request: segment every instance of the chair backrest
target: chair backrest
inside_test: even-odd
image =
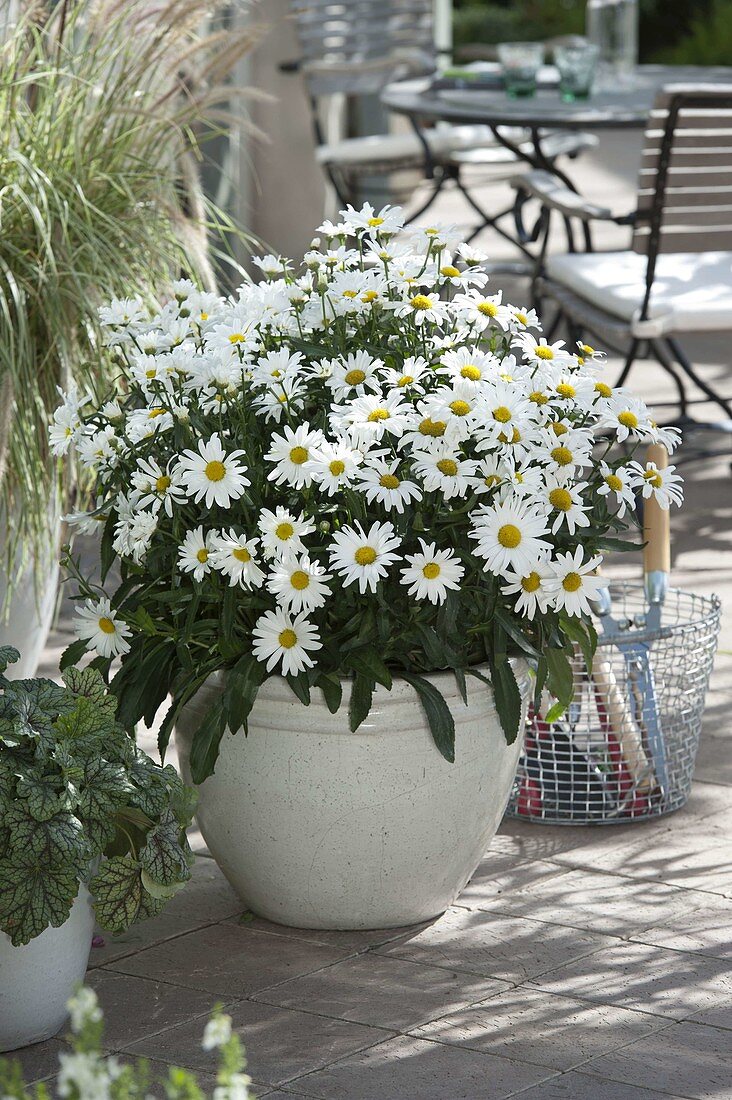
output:
[[[638,215],[633,237],[633,250],[649,256],[649,268],[654,266],[658,253],[732,250],[732,85],[675,85],[664,88],[658,95],[648,120],[639,180]]]
[[[301,68],[311,95],[316,97],[335,94],[358,95],[378,93],[386,83],[404,76],[432,71],[434,66],[433,0],[290,0],[302,54]]]

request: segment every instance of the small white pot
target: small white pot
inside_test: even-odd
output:
[[[215,771],[199,788],[198,824],[214,857],[239,896],[255,913],[279,923],[308,928],[348,929],[394,927],[426,920],[443,912],[453,902],[473,874],[503,816],[521,747],[521,737],[508,747],[495,710],[492,689],[481,680],[468,676],[468,706],[463,705],[452,673],[438,673],[426,677],[442,692],[456,720],[456,762],[450,765],[437,751],[413,687],[396,677],[391,693],[378,686],[370,715],[354,734],[348,730],[349,683],[344,683],[343,701],[337,715],[331,715],[316,688],[309,708],[297,701],[283,678],[273,677],[262,684],[249,720],[249,735],[225,733]],[[191,737],[223,682],[218,673],[191,702],[178,722],[176,738],[183,774],[188,781]],[[526,665],[514,663],[525,704],[529,691]]]
[[[5,933],[0,932],[0,1051],[9,1051],[45,1040],[57,1034],[67,1018],[66,1004],[77,983],[82,981],[86,972],[94,929],[94,917],[90,895],[85,885],[81,884],[67,921],[58,928],[50,927],[25,946],[15,947]]]
[[[61,526],[61,502],[55,502],[49,509],[48,539],[42,552],[26,566],[21,575],[14,580],[11,592],[7,595],[7,573],[4,567],[0,569],[0,645],[11,645],[20,651],[20,660],[9,667],[6,674],[9,679],[32,678],[36,673],[52,625],[56,604],[59,575],[58,554]],[[0,524],[0,556],[5,553],[4,545],[8,536],[4,524]],[[22,550],[16,555],[19,564],[22,560]]]

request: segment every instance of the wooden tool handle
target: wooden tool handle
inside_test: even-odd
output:
[[[670,573],[670,510],[661,508],[653,496],[644,501],[644,540],[646,544],[644,550],[644,571],[646,575],[655,571]],[[651,444],[648,448],[646,460],[655,464],[658,469],[665,469],[668,464],[668,453],[665,448],[659,444]]]

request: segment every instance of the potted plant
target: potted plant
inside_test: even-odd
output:
[[[165,902],[189,879],[192,857],[184,832],[192,817],[195,793],[185,787],[173,768],[156,766],[132,741],[116,720],[117,699],[108,693],[98,670],[66,668],[63,685],[44,679],[9,681],[4,672],[19,656],[17,649],[0,648],[0,998],[0,1050],[14,1049],[55,1035],[66,1018],[66,1000],[86,971],[95,918],[104,929],[119,933],[135,921],[159,913]]]
[[[0,29],[0,128],[4,137],[0,149],[0,312],[3,334],[0,349],[0,642],[16,643],[23,654],[15,676],[33,676],[47,635],[55,604],[61,521],[75,478],[60,484],[55,440],[63,437],[68,425],[58,420],[50,446],[46,429],[58,400],[57,387],[104,393],[119,370],[113,356],[106,354],[96,307],[110,297],[128,298],[129,311],[140,307],[135,298],[172,283],[183,271],[210,285],[214,281],[205,247],[208,226],[224,227],[225,219],[202,201],[195,168],[204,118],[233,95],[222,81],[250,41],[251,31],[224,30],[205,20],[218,5],[198,0],[150,5],[144,0],[92,3],[87,0],[64,0],[58,3],[22,5],[25,13]]]
[[[84,605],[67,661],[94,647],[101,668],[120,655],[122,664],[112,683],[125,724],[151,719],[170,691],[174,699],[159,732],[163,751],[174,723],[184,772],[201,785],[198,821],[212,853],[250,908],[274,920],[311,927],[376,927],[422,920],[445,909],[468,880],[500,820],[513,777],[532,667],[537,701],[545,686],[563,707],[571,699],[574,646],[591,662],[595,636],[589,613],[602,551],[634,545],[616,535],[628,526],[628,494],[641,483],[665,500],[677,476],[609,458],[615,440],[676,440],[654,425],[641,401],[602,382],[597,354],[537,336],[537,316],[488,293],[477,256],[448,229],[415,227],[402,235],[400,211],[366,206],[322,227],[301,273],[277,256],[258,261],[267,279],[204,311],[197,291],[178,295],[150,319],[124,320],[113,306],[107,339],[128,360],[129,390],[116,404],[81,409],[72,397],[64,405],[78,454],[96,472],[104,571],[117,559],[123,581],[111,600],[92,588],[70,560]],[[591,458],[597,432],[606,441],[602,460]],[[137,347],[153,341],[158,354],[142,357]]]

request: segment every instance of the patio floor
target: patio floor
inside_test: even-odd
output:
[[[404,931],[322,933],[279,927],[247,913],[203,848],[189,887],[156,919],[93,950],[89,978],[106,1012],[108,1049],[210,1072],[211,1058],[199,1049],[205,1017],[215,1002],[225,1005],[246,1047],[258,1098],[295,1096],[335,1100],[495,1100],[519,1095],[526,1100],[664,1100],[732,1097],[732,973],[729,931],[732,902],[732,758],[728,712],[732,701],[732,620],[725,619],[692,795],[686,809],[653,823],[593,828],[542,827],[506,819],[465,893],[441,919]],[[674,584],[732,601],[732,498],[728,459],[688,467],[687,506],[674,520]],[[615,196],[618,208],[630,207],[636,152],[625,134],[576,168],[576,175],[593,197]],[[695,360],[710,379],[725,374],[732,394],[729,351],[723,339],[709,337],[695,344]],[[52,1075],[61,1039],[24,1050],[22,1059],[31,1080]],[[669,393],[659,370],[643,364],[630,380],[649,400]],[[51,675],[69,628],[63,619],[47,650],[44,671]],[[448,195],[433,216],[446,221],[465,222],[464,209]],[[525,300],[526,290],[507,285],[508,300]],[[636,568],[624,561],[623,576]]]

